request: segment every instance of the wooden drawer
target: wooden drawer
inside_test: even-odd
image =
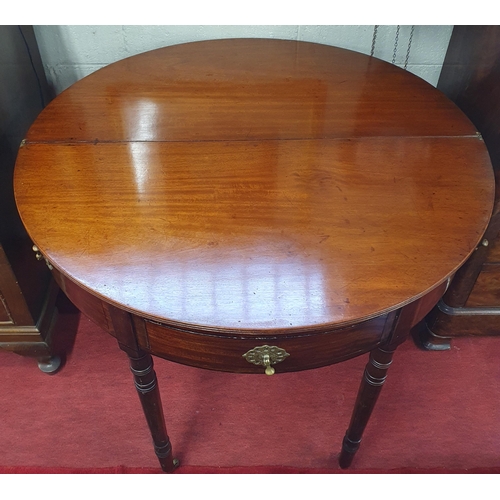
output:
[[[238,335],[234,337],[193,333],[169,328],[165,326],[145,320],[145,326],[150,353],[169,360],[197,367],[222,371],[264,374],[264,367],[255,365],[247,361],[243,355],[257,346],[269,345],[284,349],[289,355],[281,362],[273,366],[277,373],[304,370],[328,365],[342,361],[366,352],[376,347],[384,338],[387,314],[378,318],[352,326],[319,334],[262,336]]]

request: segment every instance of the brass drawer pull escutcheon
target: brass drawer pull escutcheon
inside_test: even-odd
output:
[[[272,375],[275,373],[275,369],[271,366],[284,360],[284,359],[290,355],[283,349],[276,346],[271,346],[266,345],[262,346],[258,346],[246,352],[243,356],[247,361],[256,365],[261,365],[265,367],[265,375]]]

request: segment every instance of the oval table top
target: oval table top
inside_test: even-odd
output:
[[[151,51],[116,62],[77,82],[53,100],[37,118],[20,149],[15,172],[15,195],[20,215],[33,241],[55,268],[87,291],[126,310],[172,326],[232,334],[236,331],[320,331],[369,319],[412,302],[443,282],[459,268],[478,244],[490,218],[494,195],[493,173],[486,147],[468,118],[440,92],[421,79],[393,65],[358,53],[320,44],[284,40],[238,39],[189,43]]]

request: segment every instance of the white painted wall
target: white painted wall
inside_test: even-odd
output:
[[[373,25],[182,25],[166,26],[144,25],[41,25],[34,28],[48,81],[57,94],[81,78],[112,62],[149,50],[175,44],[208,39],[242,37],[255,37],[289,39],[316,42],[337,46],[368,54],[371,50],[374,29]],[[448,45],[453,26],[431,25],[419,25],[415,27],[407,69],[435,86],[437,83]],[[392,63],[395,41],[396,25],[378,27],[374,56]],[[396,64],[404,67],[411,26],[400,26]]]

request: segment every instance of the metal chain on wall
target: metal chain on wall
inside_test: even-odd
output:
[[[409,39],[408,43],[406,56],[404,66],[405,71],[407,68],[409,58],[411,47],[414,31],[415,26],[413,24],[411,27]]]
[[[393,64],[395,64],[397,52],[398,44],[399,39],[400,25],[397,25],[395,37],[393,54],[392,63]]]
[[[415,27],[416,26],[412,25],[410,31],[404,64],[404,69],[407,69],[413,38]],[[392,60],[392,64],[396,64],[396,60],[398,48],[400,32],[400,25],[397,25],[396,28]],[[377,36],[380,25],[374,25],[370,55],[372,58],[374,55],[376,46]]]
[[[372,41],[371,50],[370,56],[373,57],[375,49],[377,33],[379,25],[375,25],[374,28]]]

